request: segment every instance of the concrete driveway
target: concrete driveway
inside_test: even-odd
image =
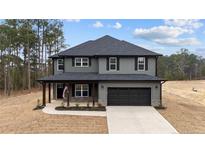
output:
[[[109,133],[158,133],[177,133],[177,132],[173,126],[154,109],[156,108],[149,106],[108,106],[107,109],[107,115],[108,129]]]

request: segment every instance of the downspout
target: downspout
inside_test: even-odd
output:
[[[163,84],[167,81],[165,80],[163,81],[161,81],[160,84],[160,107],[163,107],[162,102],[162,84]]]

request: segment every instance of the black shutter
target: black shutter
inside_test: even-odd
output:
[[[89,84],[89,96],[92,96],[92,84]]]
[[[145,70],[148,70],[148,57],[145,57]]]
[[[106,60],[106,69],[109,70],[109,57],[107,57]]]
[[[75,64],[75,59],[76,58],[72,57],[72,66],[76,65]]]
[[[89,57],[89,66],[91,66],[91,57]]]
[[[121,58],[117,57],[117,70],[121,69],[120,68],[120,59]]]
[[[52,59],[52,72],[54,76],[55,70],[54,65],[55,67],[54,63],[54,59]]]
[[[72,90],[71,88],[72,93],[72,97],[75,97],[75,84],[72,84]]]
[[[138,57],[135,57],[135,70],[138,70]]]
[[[65,56],[63,59],[63,72],[65,72]]]

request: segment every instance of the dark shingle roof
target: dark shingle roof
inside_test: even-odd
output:
[[[71,72],[68,72],[64,73],[53,75],[46,77],[44,77],[37,80],[40,81],[46,81],[50,82],[59,81],[163,81],[163,79],[159,78],[158,77],[144,74],[105,74],[91,73]]]
[[[93,41],[88,41],[86,42],[71,48],[50,57],[53,58],[60,56],[108,56],[112,55],[119,56],[139,56],[137,55],[144,56],[161,56],[161,54],[156,53],[144,48],[138,46],[134,44],[121,40],[119,40],[110,36],[107,35],[105,36]]]

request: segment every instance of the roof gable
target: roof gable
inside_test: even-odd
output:
[[[98,39],[92,41],[88,41],[84,43],[78,45],[74,47],[70,48],[51,57],[68,56],[108,56],[112,55],[119,56],[161,56],[161,54],[156,53],[147,49],[140,47],[136,45],[123,40],[119,40],[110,36],[106,35]]]

